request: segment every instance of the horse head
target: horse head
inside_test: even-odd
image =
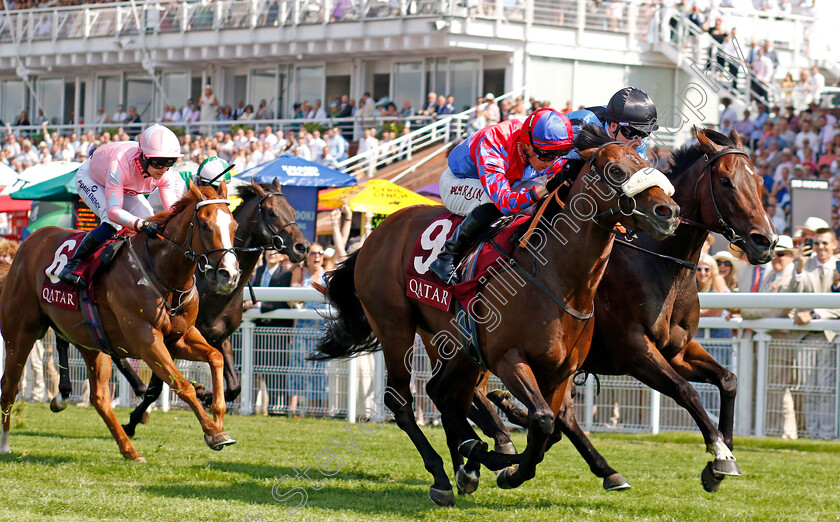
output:
[[[261,234],[261,245],[270,246],[289,257],[291,262],[296,263],[305,260],[309,249],[309,242],[299,229],[295,221],[295,210],[289,203],[282,191],[282,187],[276,177],[271,185],[262,185],[253,181],[246,190],[252,192],[257,199],[256,214],[251,220],[259,223],[259,234]]]
[[[673,187],[666,177],[637,153],[632,142],[626,144],[612,140],[601,128],[585,125],[576,141],[575,146],[579,151],[581,158],[589,162],[589,170],[584,174],[583,184],[592,184],[592,199],[598,200],[592,219],[605,226],[619,223],[627,228],[640,230],[649,233],[657,239],[662,239],[673,234],[679,224],[679,207],[671,197],[674,193]],[[572,197],[568,203],[574,213],[580,212],[575,207],[575,201]]]
[[[233,238],[238,227],[229,208],[226,183],[222,181],[217,190],[210,186],[199,188],[190,182],[189,192],[194,203],[194,210],[184,246],[199,256],[199,270],[213,269],[213,281],[218,292],[224,294],[232,292],[237,286],[240,276],[238,261],[233,249]]]
[[[703,224],[715,231],[721,231],[726,238],[745,252],[752,264],[768,263],[774,256],[774,248],[778,240],[778,236],[762,204],[763,179],[754,169],[748,155],[743,150],[743,146],[737,132],[732,130],[728,136],[701,128],[697,133],[699,147],[706,156],[706,167],[695,187],[695,193],[702,202],[700,214]],[[703,180],[704,174],[708,176],[708,180]]]

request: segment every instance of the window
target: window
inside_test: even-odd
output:
[[[0,96],[0,120],[12,124],[22,111],[26,109],[26,98],[25,94],[26,90],[23,80],[4,80],[2,83],[2,92]]]
[[[126,83],[125,112],[129,113],[129,107],[134,106],[139,114],[141,121],[146,122],[156,120],[158,115],[154,114],[152,103],[154,91],[154,83],[151,77],[142,77],[140,78],[127,78]]]
[[[106,115],[110,116],[115,112],[117,107],[121,102],[121,76],[104,76],[98,78],[98,89],[97,98],[99,107],[103,107]]]
[[[252,104],[255,114],[259,109],[260,100],[265,100],[269,118],[275,118],[278,105],[277,101],[278,85],[277,70],[273,68],[271,69],[256,69],[251,72],[250,95],[247,99],[246,104]]]
[[[190,72],[171,72],[163,74],[162,82],[162,86],[165,98],[162,104],[173,105],[177,109],[181,109],[186,106],[186,102],[190,95]]]
[[[42,79],[38,81],[38,96],[40,108],[43,110],[48,122],[53,123],[62,123],[63,109],[62,103],[64,98],[64,80],[60,78]],[[34,124],[38,114],[36,109],[35,114],[30,114],[30,121]]]
[[[423,91],[423,62],[411,62],[409,63],[396,63],[394,67],[394,89],[392,95],[393,100],[398,109],[401,109],[404,101],[408,100],[417,111],[422,110],[421,106],[425,100],[425,94]]]
[[[323,66],[313,66],[311,67],[297,67],[295,73],[295,95],[294,102],[300,103],[306,101],[314,105],[314,101],[323,98],[323,94],[325,73]]]
[[[449,92],[438,92],[438,94],[453,95],[455,99],[455,109],[456,113],[465,110],[474,105],[475,100],[480,95],[478,89],[479,60],[452,60],[449,65],[450,73]]]

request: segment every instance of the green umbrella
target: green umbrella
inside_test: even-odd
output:
[[[57,176],[54,178],[17,190],[9,195],[14,199],[34,200],[49,201],[62,201],[75,200],[78,196],[75,178],[76,174],[76,170]]]
[[[74,228],[73,215],[73,203],[64,201],[33,201],[32,208],[29,215],[30,220],[27,229],[30,234],[39,229],[48,226],[56,226],[64,228]]]

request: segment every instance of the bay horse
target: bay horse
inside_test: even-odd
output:
[[[481,462],[495,470],[519,461],[519,466],[500,472],[500,486],[515,487],[534,476],[552,426],[556,409],[562,404],[553,397],[568,386],[570,379],[586,357],[594,323],[589,320],[594,293],[603,274],[613,240],[613,225],[639,228],[663,239],[677,228],[679,208],[660,185],[650,184],[635,194],[623,191],[619,180],[638,181],[647,162],[633,150],[613,140],[601,129],[585,125],[574,145],[586,162],[583,175],[573,184],[565,211],[557,196],[558,190],[542,200],[525,246],[516,248],[512,255],[518,267],[533,268],[529,285],[511,269],[493,274],[468,309],[477,320],[477,336],[490,370],[528,407],[528,446],[522,455],[513,456],[487,452]],[[465,356],[452,313],[406,298],[406,267],[413,263],[413,243],[430,224],[448,212],[443,207],[415,206],[396,212],[376,228],[359,251],[345,260],[327,279],[325,293],[339,314],[331,321],[312,358],[323,360],[348,357],[378,349],[377,339],[384,353],[389,378],[384,403],[394,414],[399,427],[410,437],[434,480],[428,496],[439,505],[455,505],[455,496],[441,460],[415,422],[410,389],[411,371],[404,362],[411,353],[415,331],[419,328],[434,366],[442,364],[426,386],[427,393],[440,410],[450,448],[477,438],[466,420],[480,368]],[[516,288],[499,299],[495,288]]]
[[[117,254],[107,270],[98,275],[94,283],[102,327],[113,350],[126,356],[143,359],[157,376],[164,379],[193,410],[201,425],[206,443],[211,449],[220,450],[236,441],[223,430],[223,417],[226,411],[222,383],[223,359],[193,325],[198,311],[198,298],[194,275],[199,261],[215,274],[214,280],[220,292],[233,292],[241,278],[232,242],[237,226],[228,206],[226,185],[222,183],[219,188],[190,186],[188,193],[175,204],[171,210],[149,218],[163,225],[164,235],[150,238],[144,234],[135,234]],[[9,453],[10,410],[17,393],[22,370],[34,342],[52,326],[57,335],[78,346],[88,368],[91,402],[105,422],[125,459],[144,461],[118,422],[110,403],[109,381],[112,370],[111,358],[100,350],[84,322],[81,311],[64,309],[42,302],[40,297],[46,275],[53,279],[66,261],[62,249],[71,248],[70,231],[48,226],[36,232],[22,244],[8,272],[0,275],[0,328],[6,343],[5,371],[2,379],[0,453]],[[213,388],[212,421],[196,398],[194,388],[177,369],[172,357],[209,363],[212,371]]]
[[[199,292],[199,307],[195,326],[210,345],[220,351],[224,359],[225,400],[229,402],[237,398],[241,391],[239,378],[235,370],[234,356],[230,336],[241,326],[243,293],[263,251],[274,249],[288,256],[294,264],[305,259],[309,249],[309,243],[295,223],[295,211],[282,193],[282,186],[276,178],[272,184],[259,184],[255,182],[240,187],[236,194],[243,202],[233,210],[233,216],[238,225],[233,244],[239,261],[241,276],[237,287],[230,293],[217,292],[210,281],[198,272],[196,280]],[[153,374],[148,388],[123,358],[113,358],[114,362],[129,382],[135,393],[144,400],[130,413],[130,421],[122,427],[129,437],[133,437],[138,424],[143,421],[147,410],[159,397],[163,389],[163,381]],[[58,346],[61,381],[59,389],[64,400],[70,397],[71,385],[66,360],[68,343],[61,342]],[[197,397],[205,404],[213,397],[210,391],[196,390]],[[51,405],[52,411],[61,411],[67,405],[56,396]]]
[[[702,433],[707,449],[715,458],[701,472],[701,483],[708,492],[716,491],[724,477],[740,475],[733,449],[734,406],[737,389],[737,377],[717,362],[694,337],[698,325],[700,308],[692,265],[696,265],[709,231],[719,232],[745,252],[753,265],[771,261],[778,237],[762,205],[762,179],[754,170],[737,133],[733,131],[727,136],[712,130],[697,131],[698,144],[680,148],[671,154],[664,172],[676,188],[674,199],[681,207],[683,224],[672,237],[660,242],[641,236],[633,244],[650,252],[620,244],[613,252],[595,299],[595,329],[591,349],[582,369],[586,372],[607,375],[630,375],[654,389],[670,397],[689,412]],[[580,452],[596,476],[605,477],[614,472],[603,457],[590,446],[575,418],[570,394],[562,410],[569,419],[558,425]],[[509,434],[497,416],[490,425],[481,414],[496,414],[482,404],[486,378],[476,393],[476,409],[471,417],[499,444],[509,443]],[[702,405],[699,395],[689,381],[713,384],[721,391],[719,425],[715,427]],[[512,423],[524,425],[526,413],[514,407],[504,391],[495,391],[488,397],[505,412]],[[552,441],[559,440],[559,430]]]

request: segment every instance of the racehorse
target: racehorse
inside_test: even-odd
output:
[[[777,236],[762,206],[762,178],[754,171],[737,133],[732,131],[728,137],[712,130],[698,130],[698,144],[680,148],[671,155],[665,172],[676,188],[674,199],[681,207],[683,224],[672,237],[660,242],[642,236],[633,244],[643,250],[621,243],[615,248],[596,296],[595,330],[591,349],[583,367],[584,372],[609,375],[629,375],[671,398],[688,411],[699,427],[709,452],[716,457],[701,472],[701,482],[707,491],[717,491],[723,477],[740,475],[733,450],[734,403],[737,389],[736,376],[717,362],[693,337],[697,329],[700,310],[693,267],[697,262],[709,231],[718,232],[746,252],[751,264],[767,264],[773,257]],[[574,410],[570,395],[562,411],[570,418],[560,426],[584,458],[596,476],[605,477],[614,472],[602,456],[591,447],[574,417]],[[719,427],[714,426],[703,407],[699,395],[688,381],[709,383],[718,387],[721,396]],[[525,423],[526,413],[512,406],[507,393],[494,391],[489,397],[517,424]],[[500,445],[509,442],[508,432],[496,417],[496,431],[486,430]],[[481,413],[493,412],[481,404],[486,380],[477,393],[476,404]],[[486,420],[474,416],[484,429]]]
[[[481,462],[494,470],[518,461],[520,466],[500,472],[499,485],[512,488],[533,477],[543,454],[559,402],[553,399],[567,387],[571,376],[585,360],[594,323],[589,320],[594,293],[603,274],[612,244],[614,224],[638,228],[663,239],[677,228],[679,209],[660,184],[644,184],[646,162],[633,150],[611,140],[604,130],[585,125],[574,145],[586,162],[584,172],[570,188],[569,205],[564,211],[556,190],[542,201],[528,233],[527,245],[514,249],[512,268],[493,274],[468,309],[477,320],[477,337],[489,368],[528,409],[528,446],[524,453],[513,457],[488,451]],[[376,228],[359,251],[345,260],[327,279],[326,294],[338,313],[319,343],[314,359],[334,359],[377,350],[377,338],[385,355],[389,383],[384,400],[421,455],[426,468],[435,479],[428,496],[439,505],[455,505],[455,496],[441,460],[415,422],[409,385],[412,372],[404,363],[412,348],[414,335],[419,326],[433,366],[442,365],[427,384],[427,392],[440,410],[450,449],[477,437],[465,420],[480,369],[466,358],[451,313],[406,298],[406,267],[413,262],[413,243],[428,226],[447,212],[441,207],[416,206],[395,213]],[[514,271],[531,266],[529,285]],[[517,289],[498,299],[495,288]],[[624,191],[631,186],[640,187],[637,192]]]
[[[164,379],[193,410],[204,430],[204,440],[211,449],[220,450],[236,441],[222,429],[226,409],[222,385],[223,359],[193,325],[198,311],[198,298],[194,275],[199,261],[207,271],[212,269],[218,292],[233,292],[241,278],[232,242],[237,226],[228,206],[226,185],[222,183],[217,191],[211,187],[198,188],[191,184],[188,193],[174,205],[172,210],[149,218],[163,225],[164,235],[150,238],[144,234],[135,234],[117,254],[108,270],[99,275],[94,283],[102,329],[113,350],[128,357],[143,359],[157,376]],[[109,381],[112,369],[110,357],[100,351],[90,331],[85,326],[81,311],[61,308],[40,301],[45,275],[53,281],[67,259],[62,250],[74,247],[68,230],[48,227],[38,231],[22,244],[7,274],[1,274],[0,327],[6,343],[5,371],[2,379],[0,453],[9,453],[10,411],[16,395],[23,367],[35,340],[40,339],[51,326],[59,336],[79,347],[88,369],[92,403],[105,422],[125,458],[145,462],[120,426],[111,407]],[[213,386],[212,421],[207,415],[196,397],[194,388],[177,369],[172,357],[207,362],[211,365]]]
[[[223,354],[224,359],[225,401],[234,401],[240,392],[240,382],[235,370],[232,347],[229,338],[241,324],[243,293],[263,250],[275,249],[288,256],[293,263],[304,261],[310,245],[294,222],[295,212],[283,194],[279,181],[275,179],[272,184],[253,183],[239,188],[237,194],[243,201],[232,213],[239,226],[234,241],[234,248],[239,259],[241,278],[234,291],[226,294],[214,291],[211,282],[199,275],[196,279],[199,291],[199,308],[195,326],[208,342]],[[137,395],[144,399],[131,413],[129,422],[123,426],[127,436],[133,437],[137,425],[142,421],[147,410],[159,397],[163,389],[163,381],[153,374],[148,389],[139,377],[123,358],[114,358],[114,362],[127,379]],[[71,385],[66,360],[67,343],[58,344],[61,380],[59,390],[65,400],[70,397]],[[196,390],[199,400],[205,402],[212,397],[210,391]],[[61,411],[66,405],[56,397],[51,405],[52,411]]]

